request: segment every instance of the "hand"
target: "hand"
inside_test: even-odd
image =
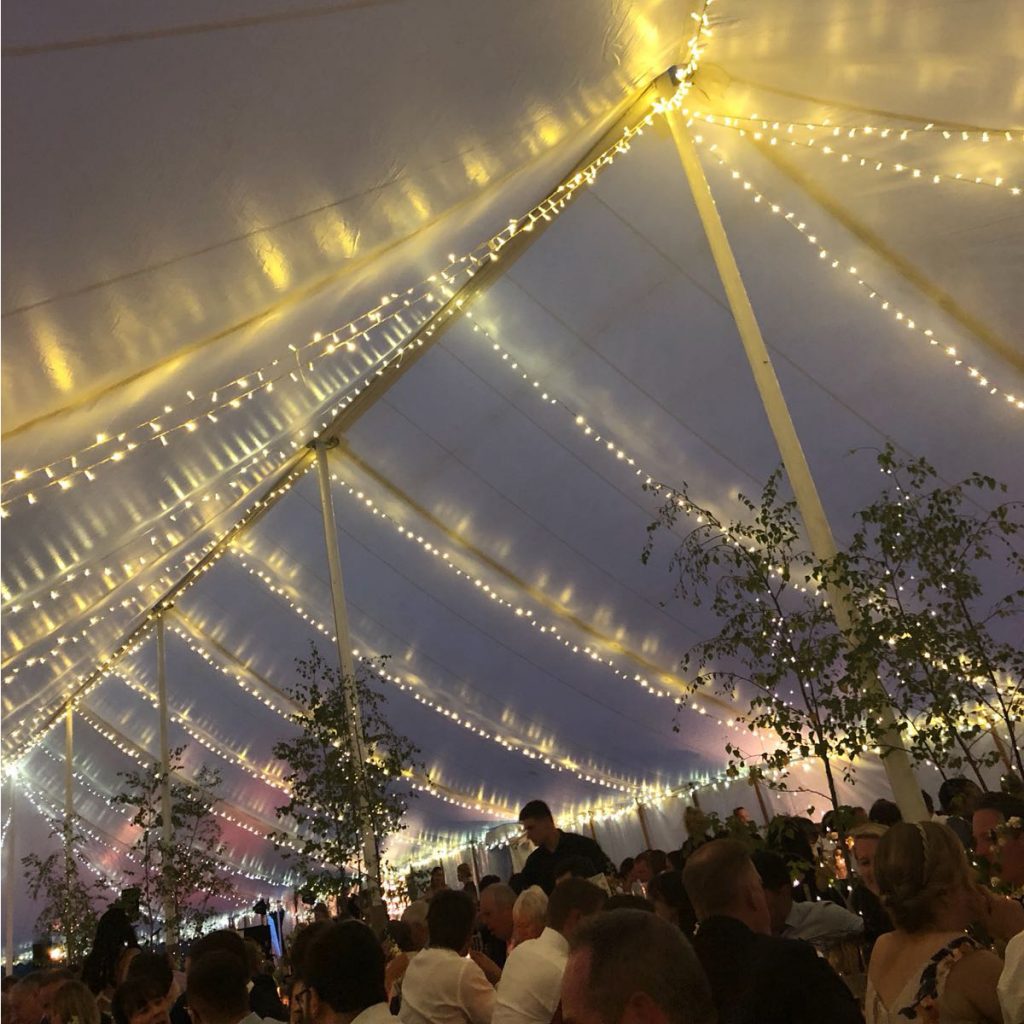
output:
[[[480,951],[475,950],[471,950],[469,954],[470,958],[480,967],[488,981],[493,985],[496,985],[502,976],[502,970],[493,960]]]

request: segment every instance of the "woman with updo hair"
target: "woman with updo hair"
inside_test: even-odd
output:
[[[1000,959],[966,934],[966,927],[984,911],[984,899],[972,881],[963,845],[949,827],[931,821],[914,824],[901,822],[893,825],[879,841],[874,858],[874,876],[884,905],[896,929],[878,939],[870,962],[866,1001],[867,1024],[904,1024],[913,1020],[925,1024],[998,1024],[1002,1020],[996,989],[1002,965]]]

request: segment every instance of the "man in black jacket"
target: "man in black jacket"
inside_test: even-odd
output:
[[[589,875],[614,873],[614,867],[595,840],[578,834],[563,832],[555,826],[550,808],[541,800],[532,800],[524,806],[519,816],[526,835],[538,847],[529,856],[522,872],[522,889],[538,884],[549,896],[554,888],[562,864],[570,859],[587,861],[593,869]]]
[[[824,959],[806,942],[771,936],[771,918],[760,877],[744,845],[732,839],[716,839],[700,847],[687,861],[683,874],[684,885],[696,911],[700,927],[692,943],[708,977],[721,1024],[862,1024],[863,1018],[852,993]]]

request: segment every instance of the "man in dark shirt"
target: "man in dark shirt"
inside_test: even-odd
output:
[[[860,1024],[864,1019],[850,990],[822,957],[806,942],[772,936],[770,914],[761,880],[744,845],[732,839],[716,839],[700,847],[688,860],[683,871],[683,881],[700,923],[693,945],[709,979],[720,1024]]]
[[[555,826],[552,814],[547,804],[535,799],[522,808],[519,818],[526,835],[537,847],[528,858],[522,872],[523,889],[538,884],[548,895],[553,891],[562,863],[572,858],[584,858],[593,868],[591,876],[604,873],[614,873],[614,867],[596,841],[581,835],[563,832]]]

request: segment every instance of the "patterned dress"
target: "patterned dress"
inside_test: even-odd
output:
[[[951,1016],[942,1010],[940,1004],[950,971],[959,960],[982,947],[979,943],[966,934],[953,939],[936,952],[923,966],[921,972],[904,986],[891,1009],[886,1007],[869,978],[865,1004],[867,1024],[905,1024],[910,1021],[919,1024],[975,1024],[977,1020]]]

